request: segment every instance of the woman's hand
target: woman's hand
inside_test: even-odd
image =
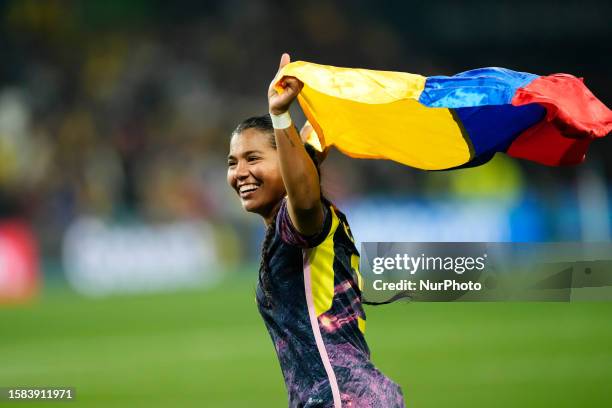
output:
[[[269,87],[268,93],[269,107],[269,112],[275,115],[279,115],[287,111],[292,103],[300,92],[303,87],[303,83],[296,78],[287,76],[282,78],[279,84],[283,89],[282,93],[278,93],[275,88],[275,86],[278,80],[278,72]],[[290,54],[284,53],[281,58],[279,66],[279,72],[286,65],[290,63]]]
[[[329,146],[324,147],[322,151],[318,150],[321,148],[319,140],[313,127],[308,120],[302,127],[300,131],[300,138],[304,144],[308,143],[312,144],[315,149],[315,153],[319,164],[323,163],[327,156],[329,152],[330,148]],[[313,135],[316,141],[310,140]]]

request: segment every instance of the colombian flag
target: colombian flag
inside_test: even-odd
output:
[[[612,112],[590,92],[581,79],[567,74],[543,76],[501,68],[484,68],[467,71],[453,76],[424,76],[408,73],[333,67],[298,61],[285,66],[277,77],[294,76],[305,84],[297,99],[316,132],[321,147],[335,146],[347,155],[360,158],[389,159],[420,169],[437,170],[480,165],[491,159],[496,152],[504,152],[511,156],[553,166],[577,164],[583,161],[591,140],[605,136],[612,131]]]

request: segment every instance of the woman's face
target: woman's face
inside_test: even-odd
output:
[[[237,193],[245,210],[259,214],[265,218],[269,217],[275,207],[285,194],[285,189],[280,171],[277,152],[270,142],[270,135],[260,130],[251,128],[233,136],[230,143],[230,151],[228,157],[228,168],[227,179],[228,183]]]

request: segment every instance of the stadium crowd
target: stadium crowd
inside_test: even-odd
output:
[[[226,156],[230,131],[244,117],[266,112],[265,90],[281,51],[290,50],[297,58],[335,65],[409,71],[426,75],[450,73],[475,66],[458,58],[432,58],[421,45],[406,40],[410,36],[398,24],[383,23],[383,14],[360,10],[361,1],[349,10],[334,2],[308,2],[283,9],[278,2],[206,2],[181,6],[142,1],[72,2],[2,1],[2,58],[0,90],[0,216],[19,216],[31,221],[46,251],[60,251],[58,238],[77,215],[92,214],[110,219],[142,218],[152,222],[195,218],[221,222],[253,223],[241,213],[225,180]],[[489,197],[514,200],[531,188],[545,200],[559,200],[576,177],[574,169],[548,169],[503,158],[477,172],[426,173],[391,163],[351,160],[335,153],[324,166],[324,189],[335,201],[368,195],[423,197],[450,195],[467,199]],[[584,74],[598,79],[603,102],[610,97],[610,78],[604,81],[596,69]],[[604,159],[610,152],[593,150],[589,162],[609,174]],[[501,65],[505,60],[490,50],[482,50],[482,58]]]

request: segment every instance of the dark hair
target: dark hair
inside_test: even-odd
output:
[[[259,282],[265,297],[265,304],[268,308],[273,306],[272,298],[270,292],[270,276],[269,261],[271,244],[275,234],[276,226],[276,213],[272,215],[272,223],[267,227],[265,236],[262,244],[261,255],[259,270]],[[250,117],[239,124],[232,133],[232,136],[239,134],[248,129],[255,129],[263,132],[269,134],[269,141],[272,147],[276,149],[276,143],[274,135],[274,130],[270,116],[267,114],[260,116]],[[319,163],[316,155],[316,151],[312,145],[306,143],[304,146],[309,156],[312,160],[315,166],[320,179],[321,176]],[[327,201],[321,194],[322,200]]]
[[[232,133],[232,136],[239,134],[246,130],[251,129],[255,129],[270,134],[270,142],[273,147],[276,148],[276,144],[274,136],[274,130],[271,119],[269,114],[266,115],[251,117],[247,119],[242,122],[236,127]]]

